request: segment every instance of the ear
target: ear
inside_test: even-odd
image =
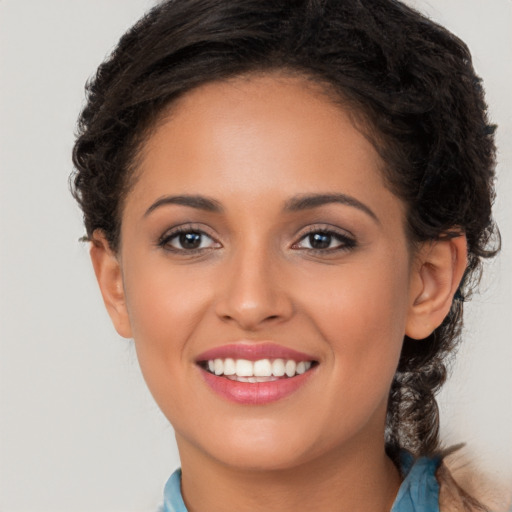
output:
[[[467,265],[467,242],[464,234],[453,238],[424,243],[419,250],[412,270],[410,303],[405,334],[409,337],[415,339],[423,339],[429,336],[442,322],[450,310],[454,296],[460,283]]]
[[[106,308],[117,332],[122,336],[126,338],[131,338],[132,336],[128,313],[126,305],[124,289],[121,266],[118,257],[112,250],[104,234],[101,230],[96,230],[93,234],[90,255],[96,276]]]

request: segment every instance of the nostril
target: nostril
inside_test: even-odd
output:
[[[232,290],[228,290],[225,296],[220,298],[215,307],[215,314],[224,322],[232,322],[236,323],[245,329],[253,330],[264,324],[275,323],[288,319],[293,315],[293,307],[289,298],[282,296],[269,295],[249,296],[247,290],[243,293],[237,294]],[[254,292],[254,286],[251,290]]]

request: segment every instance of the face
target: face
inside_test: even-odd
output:
[[[119,254],[127,322],[120,332],[134,338],[140,364],[150,390],[175,429],[182,458],[193,452],[231,466],[250,468],[285,468],[329,454],[382,445],[387,397],[398,360],[411,303],[411,260],[405,233],[404,204],[385,187],[380,169],[384,165],[372,145],[354,126],[346,112],[310,84],[298,78],[278,76],[255,76],[202,86],[183,97],[158,126],[143,149],[136,181],[124,204]]]

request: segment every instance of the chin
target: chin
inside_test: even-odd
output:
[[[229,453],[218,454],[219,460],[225,465],[243,471],[265,472],[291,470],[309,461],[305,453],[301,453],[297,451],[295,446],[277,446],[263,445],[264,449],[261,445],[254,443],[251,445],[245,444],[241,446],[234,446]]]
[[[178,444],[185,448],[192,443],[204,454],[213,460],[227,467],[242,471],[277,471],[288,470],[299,467],[332,450],[335,443],[319,442],[321,435],[317,435],[317,429],[312,425],[303,425],[302,429],[299,422],[280,422],[269,420],[253,420],[238,421],[230,425],[223,425],[219,430],[220,425],[212,425],[208,435],[204,437],[204,430],[196,442],[192,439],[181,441],[178,437]]]

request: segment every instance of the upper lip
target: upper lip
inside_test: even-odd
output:
[[[313,361],[316,359],[308,354],[271,342],[248,342],[242,341],[216,347],[208,350],[200,354],[196,359],[197,362],[212,360],[217,358],[222,359],[230,358],[237,359],[245,359],[250,361],[254,361],[264,359],[290,359],[296,361]]]

